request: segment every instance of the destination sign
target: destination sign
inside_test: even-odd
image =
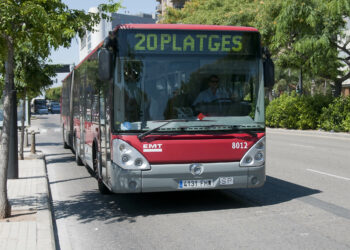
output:
[[[224,31],[220,32],[214,31],[165,30],[121,30],[119,36],[119,42],[120,52],[128,54],[132,53],[141,54],[147,53],[156,54],[223,54],[232,53],[246,55],[256,55],[260,48],[259,41],[259,37],[258,33],[250,32],[230,32]]]

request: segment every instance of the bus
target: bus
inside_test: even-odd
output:
[[[35,114],[48,114],[48,109],[46,104],[46,100],[45,99],[35,98],[31,100],[31,112]]]
[[[125,24],[116,27],[63,81],[61,114],[64,148],[72,148],[78,165],[85,165],[92,170],[97,179],[98,188],[101,193],[132,193],[195,190],[246,188],[260,188],[265,182],[266,145],[265,134],[264,88],[274,85],[274,66],[267,49],[262,48],[258,30],[250,27],[174,24]]]

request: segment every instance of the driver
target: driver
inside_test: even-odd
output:
[[[199,93],[193,104],[193,106],[200,103],[208,103],[221,99],[225,99],[229,98],[229,95],[225,89],[219,88],[219,77],[216,75],[211,75],[209,78],[209,83],[208,81],[209,88]]]

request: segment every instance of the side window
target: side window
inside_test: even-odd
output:
[[[103,94],[103,91],[101,91],[100,94],[100,105],[99,109],[100,121],[101,125],[105,125],[106,124],[105,117],[105,98]]]
[[[98,65],[97,54],[93,54],[87,63],[87,76],[88,80],[91,84],[92,96],[92,122],[97,123],[99,123],[99,115],[100,111],[99,104],[99,96],[100,88],[101,84],[97,77],[96,77],[98,73]]]
[[[75,118],[79,118],[80,116],[80,108],[79,95],[79,91],[80,79],[78,71],[76,71],[75,74],[74,78],[73,95],[73,117]]]
[[[94,93],[93,97],[92,106],[92,122],[94,122],[98,123],[99,121],[99,97],[98,93]]]
[[[79,91],[79,100],[80,104],[79,107],[79,111],[81,115],[82,117],[84,113],[85,100],[84,91],[85,88],[84,87],[85,82],[83,77],[80,78]]]
[[[92,96],[92,87],[89,81],[86,82],[85,95],[86,108],[85,113],[85,121],[90,122],[91,122],[91,116]]]

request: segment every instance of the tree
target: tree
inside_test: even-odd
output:
[[[40,95],[42,89],[52,84],[51,78],[55,76],[55,71],[56,65],[46,65],[39,55],[36,55],[31,52],[24,53],[22,51],[18,52],[16,57],[17,61],[15,78],[16,88],[19,98],[23,100],[21,123],[22,124],[21,131],[20,151],[19,156],[20,160],[24,159],[23,155],[24,141],[24,134],[25,106],[25,100],[27,96],[32,96],[34,97]]]
[[[59,101],[60,101],[61,94],[62,88],[63,87],[57,87],[55,88],[51,88],[47,90],[46,91],[46,98],[50,100]]]
[[[10,120],[12,119],[10,109],[13,95],[15,87],[14,82],[16,61],[15,56],[18,51],[29,51],[29,49],[43,59],[47,58],[52,48],[56,49],[60,46],[69,47],[72,38],[77,34],[82,35],[87,30],[92,30],[94,26],[101,20],[100,14],[86,13],[80,10],[71,10],[59,0],[2,0],[0,3],[0,61],[4,62],[4,89],[3,93],[4,103],[4,118],[0,149],[0,219],[10,216],[11,208],[7,196],[7,173],[9,150]],[[109,0],[109,4],[103,4],[98,7],[103,12],[114,12],[120,7],[120,3],[116,3],[112,0]],[[103,13],[101,17],[107,17]]]
[[[246,26],[258,28],[262,36],[263,45],[268,47],[271,43],[271,40],[275,31],[275,26],[274,19],[280,11],[283,0],[267,0],[263,1],[245,0],[192,0],[187,2],[186,2],[183,9],[168,8],[166,13],[161,19],[163,23],[204,24],[225,25],[238,26]]]
[[[349,17],[350,11],[349,1],[306,0],[300,3],[299,1],[288,0],[283,2],[280,12],[276,18],[276,31],[272,43],[274,48],[279,50],[278,55],[278,63],[283,67],[287,67],[301,69],[309,75],[319,76],[334,81],[336,88],[336,96],[340,95],[342,82],[350,78],[349,70],[341,70],[341,66],[347,65],[347,69],[349,69],[350,63],[350,48],[347,46],[346,41],[350,41],[344,32],[346,27],[346,17]],[[338,49],[342,50],[347,55],[340,58]],[[345,39],[345,45],[341,40]]]
[[[319,77],[331,80],[335,85],[335,96],[340,95],[342,83],[350,78],[350,35],[346,32],[346,25],[350,20],[350,4],[348,0],[266,0],[262,1],[246,0],[242,1],[234,0],[193,0],[186,3],[183,9],[177,10],[169,8],[162,21],[166,23],[186,23],[232,25],[254,26],[259,29],[262,36],[263,45],[269,47],[276,62],[281,68],[298,70],[305,76],[313,78]]]

